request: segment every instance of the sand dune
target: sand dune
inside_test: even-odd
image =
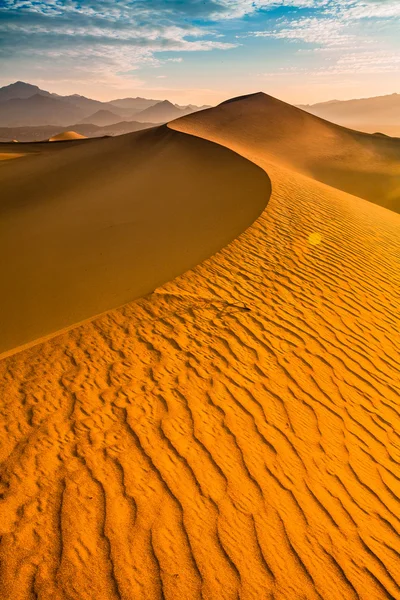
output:
[[[214,109],[193,114],[178,121],[184,130],[191,132],[192,125],[195,131],[200,125],[208,137],[222,139],[223,143],[232,140],[236,146],[243,144],[251,152],[259,154],[261,149],[263,155],[303,174],[396,211],[400,213],[400,140],[383,136],[375,136],[350,130],[330,123],[265,94],[261,93],[229,101],[220,105]]]
[[[73,131],[64,131],[49,138],[48,142],[63,141],[68,140],[85,139],[85,136],[82,135]]]
[[[0,161],[10,160],[24,156],[24,154],[22,153],[11,152],[9,153],[4,152],[0,152]]]
[[[44,152],[31,154],[22,161],[12,161],[0,171],[0,184],[2,189],[0,253],[8,259],[2,271],[2,283],[6,292],[0,296],[1,331],[0,336],[0,352],[8,350],[69,326],[153,291],[158,286],[195,265],[231,241],[257,218],[268,201],[270,190],[268,177],[256,166],[223,147],[163,128],[120,137],[80,142],[72,147],[67,143],[64,150],[50,151],[45,145],[27,144],[29,149],[44,148]]]
[[[400,597],[399,497],[400,493],[399,343],[400,315],[400,215],[310,178],[300,139],[298,164],[293,149],[283,165],[277,140],[274,155],[265,137],[258,144],[246,131],[260,127],[259,114],[251,125],[246,99],[181,120],[169,125],[229,147],[264,168],[272,181],[272,195],[266,210],[252,226],[216,255],[146,297],[0,362],[2,380],[0,446],[2,465],[2,499],[0,505],[0,596],[8,599],[117,600],[238,600],[381,600]],[[318,144],[324,161],[326,147]],[[228,129],[222,111],[233,125]]]

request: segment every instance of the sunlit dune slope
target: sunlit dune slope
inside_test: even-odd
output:
[[[257,218],[266,205],[270,192],[269,178],[262,170],[225,148],[176,132],[164,127],[119,137],[87,142],[53,152],[30,155],[19,161],[9,161],[0,171],[1,200],[0,205],[0,255],[7,258],[2,269],[2,287],[4,291],[0,296],[0,351],[5,351],[76,323],[150,292],[159,285],[197,264],[231,241]]]
[[[10,160],[13,159],[22,157],[25,154],[21,153],[12,152],[8,153],[4,152],[0,152],[0,161]]]
[[[53,136],[49,138],[48,142],[62,141],[71,140],[82,139],[86,139],[86,137],[74,131],[64,131],[60,133]]]
[[[301,173],[308,175],[330,185],[400,213],[400,139],[371,135],[354,131],[328,122],[262,93],[226,101],[215,108],[174,121],[172,127],[188,131],[201,127],[209,138],[221,137],[224,141],[233,140],[235,144],[244,144],[248,149],[249,153],[262,151],[263,155]]]
[[[255,223],[219,253],[148,296],[57,337],[1,361],[0,458],[2,465],[0,513],[0,597],[15,600],[294,600],[383,600],[400,598],[400,420],[399,416],[400,378],[400,215],[325,185],[280,164],[278,158],[240,136],[205,128],[204,113],[172,124],[231,147],[265,168],[272,181],[272,195],[267,208]]]

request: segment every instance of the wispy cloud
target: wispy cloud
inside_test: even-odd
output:
[[[247,10],[254,10],[250,2],[231,2],[227,0],[195,0],[187,2],[154,0],[122,0],[117,3],[106,0],[89,0],[83,3],[73,0],[4,0],[0,4],[0,56],[11,61],[19,59],[28,63],[37,60],[42,66],[47,62],[52,70],[56,60],[58,69],[63,72],[70,66],[97,80],[102,72],[105,82],[111,83],[110,72],[126,73],[142,66],[158,66],[166,61],[162,59],[163,53],[170,52],[178,53],[219,50],[228,50],[237,46],[237,42],[224,41],[210,23],[203,27],[193,24],[194,19],[231,18],[235,14],[242,14]],[[169,62],[180,62],[180,57],[168,58]]]
[[[298,20],[288,21],[282,21],[278,27],[274,29],[248,32],[245,37],[268,37],[278,39],[283,39],[293,41],[299,41],[319,46],[340,47],[347,45],[352,39],[354,40],[356,36],[350,32],[350,28],[349,23],[344,23],[334,18],[306,17]]]
[[[329,61],[330,65],[316,66],[312,70],[300,66],[299,71],[316,74],[365,73],[398,71],[400,60],[400,43],[393,45],[393,36],[386,37],[379,35],[387,28],[400,27],[400,2],[396,0],[327,0],[320,3],[315,2],[310,4],[311,11],[299,17],[280,18],[273,27],[248,32],[236,38],[241,39],[248,37],[284,40],[298,45],[298,54],[307,53],[307,45],[313,53],[325,54],[325,61]],[[285,69],[292,72],[297,69]]]
[[[279,48],[272,60],[269,53],[265,51],[265,61],[274,73],[323,74],[398,72],[400,51],[398,34],[400,15],[400,0],[84,0],[0,0],[0,59],[3,73],[30,72],[33,80],[39,77],[58,78],[92,81],[114,87],[143,82],[143,71],[163,66],[178,73],[189,61],[180,64],[183,56],[204,53],[204,63],[214,64],[232,51],[235,56],[244,56],[248,45],[255,44]],[[246,53],[250,71],[253,57]],[[259,50],[257,68],[262,69]]]

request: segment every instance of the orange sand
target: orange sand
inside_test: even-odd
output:
[[[22,153],[1,153],[0,151],[0,161],[10,160],[24,156],[24,154]]]
[[[270,193],[270,181],[261,169],[225,148],[163,127],[114,138],[86,141],[73,146],[57,144],[57,150],[40,152],[45,144],[26,144],[38,150],[23,161],[14,161],[0,171],[1,198],[0,205],[0,255],[8,257],[2,271],[2,283],[6,292],[0,295],[0,353],[50,334],[151,292],[158,286],[189,269],[226,245],[255,220],[266,206]]]
[[[381,600],[400,597],[400,434],[399,402],[400,326],[400,215],[311,179],[245,136],[249,124],[241,120],[250,108],[236,102],[238,120],[233,128],[220,130],[221,108],[211,110],[169,125],[224,144],[265,168],[272,181],[272,196],[267,208],[255,224],[215,256],[148,296],[58,337],[0,362],[3,389],[0,432],[3,488],[0,506],[1,558],[0,597],[8,599],[103,600],[201,600],[322,600]]]
[[[49,142],[60,141],[72,140],[81,139],[87,139],[86,136],[85,136],[73,131],[65,131],[53,136],[48,140]]]

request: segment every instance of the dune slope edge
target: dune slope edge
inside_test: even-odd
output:
[[[0,296],[0,352],[7,351],[67,327],[151,292],[158,286],[197,264],[231,241],[255,220],[265,207],[270,195],[270,184],[267,174],[250,162],[221,146],[162,127],[124,136],[81,143],[63,142],[65,149],[52,151],[42,144],[38,145],[37,152],[1,166],[0,175],[2,198],[0,205],[0,254],[7,257],[2,270],[2,284],[4,291]]]
[[[0,362],[2,380],[0,446],[2,465],[0,596],[16,599],[109,600],[238,600],[381,600],[399,597],[400,550],[399,541],[400,424],[398,367],[400,359],[399,215],[295,173],[265,157],[263,149],[215,136],[217,143],[228,143],[267,169],[274,189],[267,209],[253,225],[219,253],[150,295],[59,337]],[[207,136],[201,121],[190,121],[191,132]]]

